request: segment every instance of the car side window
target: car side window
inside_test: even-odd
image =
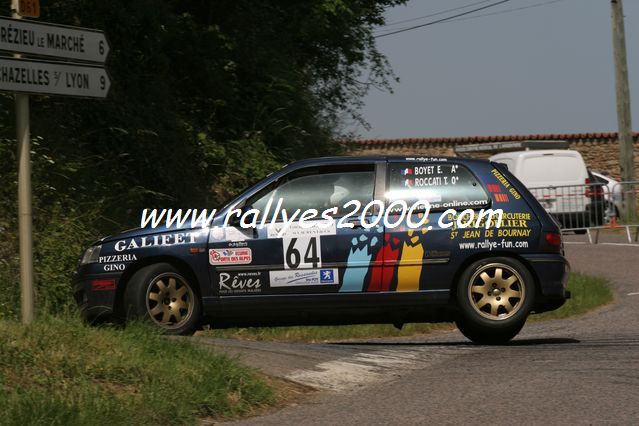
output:
[[[371,202],[373,198],[375,180],[373,166],[371,165],[364,168],[350,171],[338,168],[323,168],[303,169],[286,176],[275,188],[271,188],[263,193],[259,193],[247,201],[246,205],[261,211],[265,211],[270,199],[272,208],[277,205],[278,200],[282,199],[282,207],[289,215],[297,209],[303,210],[314,209],[321,213],[330,208],[337,207],[337,212],[331,216],[342,216],[344,211],[343,205],[352,200],[358,200],[363,206]]]
[[[433,209],[462,208],[477,208],[484,207],[490,204],[490,200],[480,182],[465,166],[451,163],[398,162],[389,164],[389,190],[386,195],[387,201],[405,200],[408,205],[420,200],[428,201]]]

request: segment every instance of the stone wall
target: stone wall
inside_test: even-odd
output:
[[[348,148],[351,155],[403,155],[456,156],[454,148],[460,145],[495,142],[534,140],[549,140],[568,141],[570,148],[580,152],[589,168],[608,174],[616,179],[620,179],[619,154],[619,143],[616,133],[600,133],[596,134],[527,135],[483,137],[443,138],[425,138],[351,141],[345,144]],[[639,179],[639,133],[634,133],[635,157],[635,179]],[[473,157],[486,158],[491,154],[472,154]]]

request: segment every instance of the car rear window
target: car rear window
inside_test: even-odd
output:
[[[481,184],[465,166],[451,163],[398,162],[389,164],[389,191],[386,195],[388,201],[405,200],[409,205],[414,201],[425,200],[429,202],[432,209],[467,207],[481,207],[489,204],[489,199]]]
[[[537,157],[529,157],[524,159],[521,175],[520,179],[526,182],[536,183],[545,182],[554,183],[569,182],[574,181],[582,176],[584,167],[583,163],[579,158],[572,156],[545,155]]]

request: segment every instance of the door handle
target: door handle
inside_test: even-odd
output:
[[[354,224],[353,225],[353,229],[362,228],[363,228],[363,226],[360,220],[353,220],[348,223]]]

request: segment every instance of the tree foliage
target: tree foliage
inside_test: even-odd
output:
[[[41,20],[104,30],[112,48],[106,64],[113,82],[109,96],[105,101],[41,96],[31,96],[36,224],[40,238],[70,225],[69,219],[50,224],[51,214],[67,215],[76,228],[80,220],[85,229],[72,231],[81,240],[136,224],[142,207],[217,207],[221,201],[281,165],[298,158],[337,153],[336,139],[345,120],[357,119],[362,97],[371,86],[387,87],[393,76],[371,33],[374,27],[384,23],[384,10],[407,0],[51,0],[43,3]],[[15,134],[12,97],[7,95],[0,98],[3,108],[0,117],[0,152],[3,156],[1,229],[15,229]],[[6,237],[0,241],[6,247],[14,238]],[[48,256],[55,246],[47,245]]]

